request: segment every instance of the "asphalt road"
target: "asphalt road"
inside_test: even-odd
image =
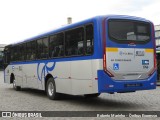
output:
[[[35,90],[29,89],[24,89],[21,91],[16,91],[12,88],[12,84],[4,84],[3,72],[1,70],[0,72],[0,111],[160,111],[160,86],[159,88],[158,86],[156,90],[150,90],[140,91],[132,93],[126,93],[106,94],[101,94],[98,98],[86,99],[85,97],[81,96],[77,96],[63,95],[63,98],[57,101],[49,100],[44,91]]]

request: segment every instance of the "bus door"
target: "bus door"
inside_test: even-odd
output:
[[[105,36],[106,38],[104,42],[105,42],[105,57],[106,67],[105,69],[110,76],[115,80],[136,80],[145,79],[149,77],[154,71],[154,58],[155,60],[154,53],[154,43],[152,39],[151,38],[151,25],[148,23],[134,20],[120,19],[107,19],[105,25]]]
[[[5,71],[4,72],[4,79],[5,77],[4,82],[6,83],[10,83],[10,82],[9,79],[10,81],[10,77],[11,71],[9,69],[9,67],[7,67],[10,63],[10,52],[9,47],[5,47],[4,51],[3,62],[3,67]],[[8,80],[8,81],[7,82],[7,80]]]
[[[23,78],[22,65],[18,65],[20,64],[16,65],[11,65],[12,69],[11,67],[12,71],[12,74],[13,72],[16,80],[16,85],[18,86],[22,86],[23,84],[22,85],[23,81]]]

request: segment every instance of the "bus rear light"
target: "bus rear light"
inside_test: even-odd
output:
[[[109,85],[110,88],[113,88],[115,86],[113,85]]]
[[[154,68],[152,74],[151,72],[151,76],[154,72],[155,71],[157,70],[157,63],[156,58],[156,54],[155,52],[154,59]]]
[[[106,54],[104,52],[103,61],[103,68],[105,72],[110,76],[108,77],[114,77],[114,75],[110,72],[107,70],[106,59]]]
[[[152,75],[155,70],[156,72],[157,67],[156,54],[156,48],[155,37],[154,26],[152,22],[152,39],[154,50],[154,68],[151,74]]]
[[[157,83],[150,83],[150,85],[155,85]]]
[[[155,69],[155,68],[149,72],[148,75],[149,76],[150,76],[154,73]]]
[[[95,78],[95,80],[98,80],[98,78]]]
[[[156,71],[157,67],[157,63],[156,56],[156,52],[154,55],[154,68]]]
[[[114,77],[114,75],[107,70],[108,71],[106,71],[109,76],[110,77]]]
[[[113,88],[114,86],[115,85],[110,85],[106,84],[105,87],[106,88]]]
[[[103,59],[103,66],[105,70],[106,68],[106,54],[104,54]]]
[[[110,72],[107,70],[107,65],[106,60],[107,62],[106,55],[106,19],[108,18],[105,18],[102,23],[102,27],[103,31],[102,35],[103,37],[103,69],[105,72],[106,73],[110,76],[108,77],[114,77],[114,75]]]
[[[153,70],[147,75],[151,76],[154,72],[155,71],[157,70],[157,64],[156,57],[155,48],[154,51],[154,66]]]

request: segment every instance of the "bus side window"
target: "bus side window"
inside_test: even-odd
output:
[[[31,54],[30,55],[31,47],[31,42],[28,42],[26,46],[26,59],[29,60],[30,60]]]
[[[26,60],[35,60],[36,56],[35,58],[36,48],[36,42],[34,41],[30,42],[28,42],[26,46]]]
[[[23,50],[22,45],[19,45],[19,61],[23,60],[22,59],[22,54],[23,56],[22,51]]]
[[[86,36],[86,42],[85,40],[86,48],[86,54],[93,54],[94,42],[93,28],[93,25],[91,24],[87,25],[86,26],[86,30],[85,28]]]
[[[8,46],[4,48],[3,64],[5,68],[6,68],[9,63],[10,63],[11,59],[11,50],[10,52],[11,46]]]
[[[11,47],[11,61],[14,61],[14,47]]]
[[[12,57],[13,61],[18,61],[18,50],[19,52],[18,47],[17,45],[13,47],[13,53],[12,51],[13,57],[13,59]]]
[[[79,27],[81,28],[77,28],[72,30],[67,31],[65,35],[65,55],[68,56],[83,55],[83,48],[84,44],[83,46],[84,36],[84,29],[83,27]]]
[[[36,41],[32,41],[31,44],[31,55],[30,59],[33,60],[37,59],[36,58]]]
[[[19,48],[17,44],[14,48],[14,61],[18,61],[18,55],[19,49],[18,51]]]
[[[43,51],[43,44],[42,39],[38,39],[40,40],[37,40],[37,59],[41,59],[41,54]]]
[[[18,46],[18,61],[24,61],[25,59],[25,51],[26,47],[25,49],[25,43],[24,43]]]
[[[50,42],[49,46],[50,44],[49,50],[50,58],[56,57],[56,43],[57,45],[56,41],[57,43],[56,39],[56,35],[52,35],[51,37],[50,35]]]
[[[50,58],[56,57],[60,57],[64,56],[64,34],[63,33],[59,33],[57,34],[56,34],[52,36],[50,36],[50,43],[49,46],[50,44],[49,50],[50,48],[49,52],[50,51],[49,55],[50,53]]]
[[[23,61],[27,58],[25,57],[26,53],[26,43],[23,43],[21,47],[22,54],[21,59]]]
[[[41,58],[48,58],[48,47],[49,49],[48,42],[48,38],[43,38],[43,42],[41,43],[43,43],[42,48],[43,46],[43,50],[41,54]]]
[[[58,57],[64,56],[64,33],[59,33],[57,36],[58,46],[59,50],[58,55]]]

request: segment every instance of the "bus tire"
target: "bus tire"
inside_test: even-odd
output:
[[[59,95],[56,91],[56,86],[55,82],[53,78],[49,78],[47,82],[46,90],[47,94],[47,95],[49,98],[49,99],[53,100],[57,100],[59,97]]]
[[[86,99],[87,98],[95,98],[99,96],[100,94],[101,93],[96,93],[94,94],[86,94],[84,95]]]
[[[13,89],[17,90],[15,91],[20,91],[21,89],[21,87],[16,85],[16,80],[13,80]]]

